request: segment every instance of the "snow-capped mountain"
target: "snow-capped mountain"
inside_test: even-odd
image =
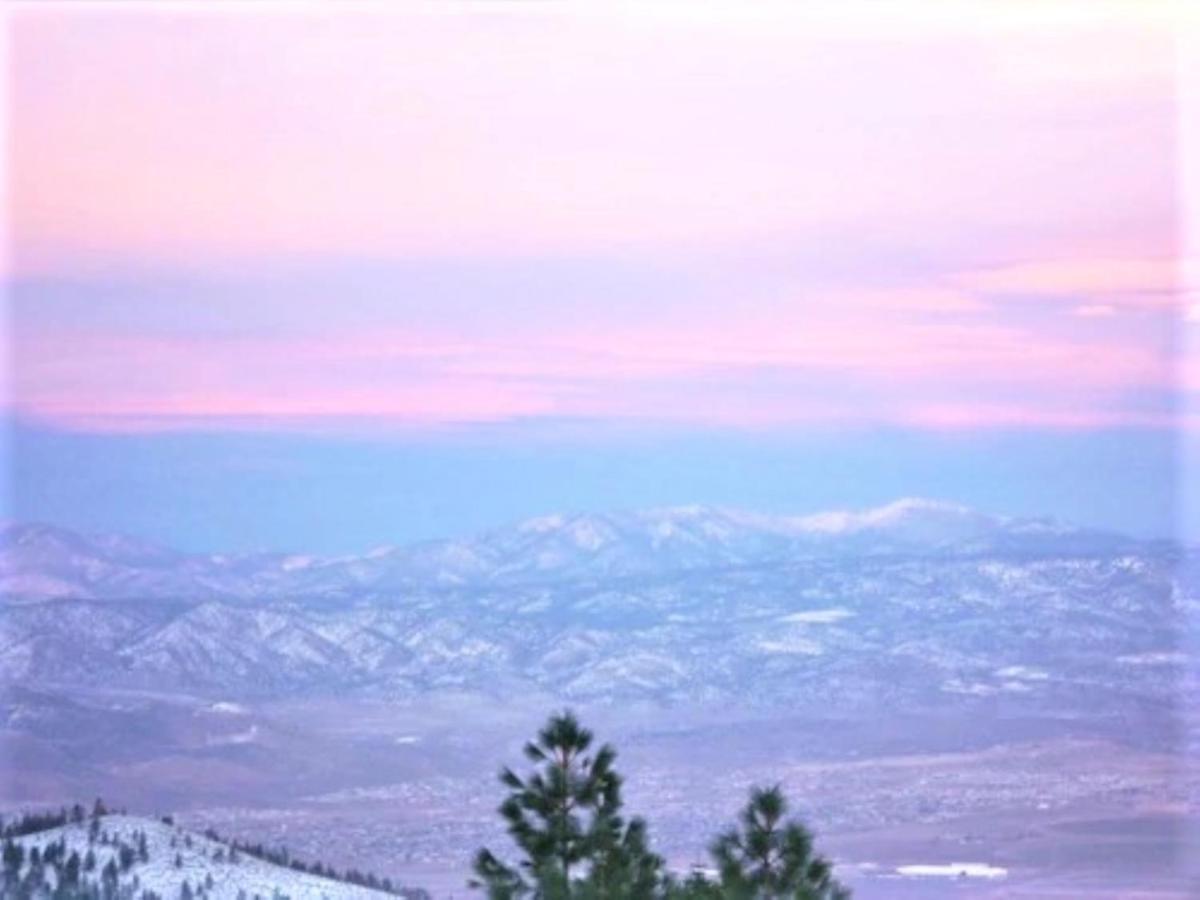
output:
[[[129,896],[142,897],[146,891],[163,898],[190,897],[235,900],[239,898],[287,898],[299,900],[395,900],[397,893],[374,889],[266,861],[209,836],[193,833],[164,820],[126,815],[105,815],[13,838],[12,843],[20,849],[21,867],[16,873],[18,884],[36,878],[52,892],[60,879],[74,879],[68,883],[111,884],[115,893],[119,886],[133,889]],[[27,891],[14,890],[13,896],[39,896],[32,888]],[[39,861],[35,869],[34,853]]]
[[[1040,520],[992,516],[956,504],[909,498],[863,512],[835,511],[806,516],[779,516],[700,506],[601,514],[556,515],[533,519],[470,538],[379,549],[357,556],[328,558],[291,554],[187,554],[112,535],[84,536],[53,526],[9,523],[0,528],[0,594],[12,598],[239,598],[335,596],[367,590],[418,589],[615,578],[753,565],[816,557],[855,557],[906,554],[968,555],[997,551],[1035,553],[1111,551],[1134,543],[1120,537]]]
[[[927,704],[971,697],[1045,706],[1169,691],[1189,592],[1179,570],[1180,550],[1035,520],[1006,520],[947,503],[907,499],[875,510],[789,518],[701,507],[539,518],[467,540],[431,542],[336,560],[289,556],[202,557],[33,526],[8,526],[2,567],[11,600],[0,607],[0,677],[12,686],[82,685],[180,691],[223,699],[347,692],[399,699],[447,689],[507,697],[548,693],[573,701],[737,702],[771,706],[838,702],[845,708]],[[1135,666],[1136,659],[1169,661]]]

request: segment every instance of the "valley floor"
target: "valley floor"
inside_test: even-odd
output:
[[[727,709],[704,714],[609,708],[583,711],[585,720],[617,747],[629,811],[648,818],[656,847],[681,871],[703,861],[707,840],[731,822],[751,785],[780,782],[860,900],[903,898],[1180,898],[1196,896],[1195,837],[1200,831],[1195,802],[1200,793],[1194,756],[1164,736],[1071,721],[972,722],[950,714],[856,723],[780,716],[732,720]],[[521,743],[539,722],[545,704],[506,710],[443,697],[423,707],[346,700],[259,705],[109,696],[104,702],[134,705],[149,737],[142,747],[127,734],[108,742],[73,742],[69,734],[36,743],[10,729],[0,734],[8,780],[0,788],[6,808],[102,795],[146,814],[176,813],[181,825],[289,849],[296,856],[375,872],[399,883],[427,888],[438,898],[465,898],[469,859],[484,844],[503,854],[510,847],[495,809],[502,795],[494,774],[502,763],[519,764]],[[967,870],[965,876],[903,873],[952,864]],[[163,752],[162,732],[176,735],[169,752]]]

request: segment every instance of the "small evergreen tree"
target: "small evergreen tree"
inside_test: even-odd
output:
[[[20,866],[25,865],[25,847],[10,838],[4,842],[4,865],[5,871],[20,871]]]
[[[850,892],[833,879],[830,861],[814,853],[812,834],[798,821],[785,821],[787,802],[779,786],[752,789],[749,802],[741,815],[740,828],[731,829],[718,837],[710,851],[720,873],[720,882],[726,896],[751,900],[848,900]]]
[[[3,863],[6,882],[12,882],[16,881],[23,866],[25,857],[25,850],[23,845],[15,842],[10,838],[5,841],[3,852]]]
[[[632,900],[649,896],[660,879],[661,860],[648,851],[644,823],[637,819],[626,824],[619,816],[621,779],[612,767],[617,753],[607,743],[589,755],[594,736],[569,711],[552,717],[523,751],[536,770],[524,780],[506,767],[499,778],[510,793],[498,809],[523,856],[516,867],[503,863],[486,847],[478,852],[474,866],[476,877],[470,885],[486,890],[491,900],[533,897],[539,900],[558,900],[572,896]]]
[[[77,851],[73,851],[68,858],[63,869],[63,882],[70,886],[78,885],[81,868],[81,860]]]
[[[722,889],[720,885],[709,880],[700,872],[694,872],[682,881],[671,879],[666,886],[663,893],[665,900],[727,900],[727,895]]]

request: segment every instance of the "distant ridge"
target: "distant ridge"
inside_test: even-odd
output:
[[[216,753],[239,753],[286,744],[270,721],[253,716],[253,698],[351,693],[389,698],[433,696],[442,691],[505,698],[553,695],[574,702],[733,703],[875,711],[983,702],[1036,711],[1092,703],[1098,709],[1172,696],[1172,661],[1188,594],[1174,589],[1179,549],[1043,520],[994,516],[950,502],[909,498],[872,509],[789,517],[705,506],[543,516],[461,540],[434,541],[333,558],[289,554],[197,555],[39,526],[11,525],[0,534],[0,686],[1,724],[35,732],[51,746],[73,733],[72,720],[120,730],[119,714],[19,692],[39,686],[182,691],[217,704],[171,726]]]
[[[692,505],[606,513],[557,514],[532,518],[466,538],[379,547],[363,554],[325,557],[293,553],[192,554],[118,535],[78,533],[50,525],[7,522],[0,526],[0,594],[19,599],[77,598],[198,597],[250,598],[276,595],[307,596],[404,587],[457,586],[621,577],[676,571],[743,566],[814,556],[851,557],[896,554],[1060,553],[1112,552],[1116,547],[1137,545],[1133,539],[1044,519],[994,516],[957,503],[921,498],[905,498],[867,510],[836,510],[800,516],[776,515],[712,506]]]

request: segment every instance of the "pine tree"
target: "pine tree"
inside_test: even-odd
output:
[[[572,889],[572,897],[588,900],[648,900],[656,896],[663,879],[663,860],[649,850],[645,823],[638,817],[625,824],[615,809],[602,809],[593,826],[589,850],[590,868],[586,876]],[[615,803],[618,808],[620,803],[618,795]]]
[[[3,863],[6,881],[15,882],[18,878],[24,862],[25,856],[24,846],[15,842],[10,838],[5,841],[3,852]]]
[[[752,789],[748,804],[741,814],[740,829],[734,828],[721,835],[712,845],[711,852],[719,870],[722,889],[727,897],[752,900],[848,900],[850,892],[833,879],[830,861],[814,853],[812,834],[798,821],[786,821],[787,803],[780,787]]]
[[[637,819],[627,824],[619,817],[621,779],[613,769],[616,753],[607,743],[589,756],[593,736],[569,711],[552,717],[523,751],[536,770],[524,780],[506,767],[499,778],[510,793],[498,809],[523,856],[515,868],[502,862],[486,848],[478,852],[472,886],[485,889],[492,900],[530,897],[545,900],[573,897],[634,899],[651,895],[660,878],[661,860],[648,851],[644,823]]]
[[[81,861],[77,851],[73,851],[67,859],[64,869],[63,879],[65,883],[71,886],[78,884],[81,867]]]
[[[729,895],[725,893],[720,885],[711,881],[700,872],[695,872],[681,881],[670,879],[663,892],[664,900],[726,900]]]

